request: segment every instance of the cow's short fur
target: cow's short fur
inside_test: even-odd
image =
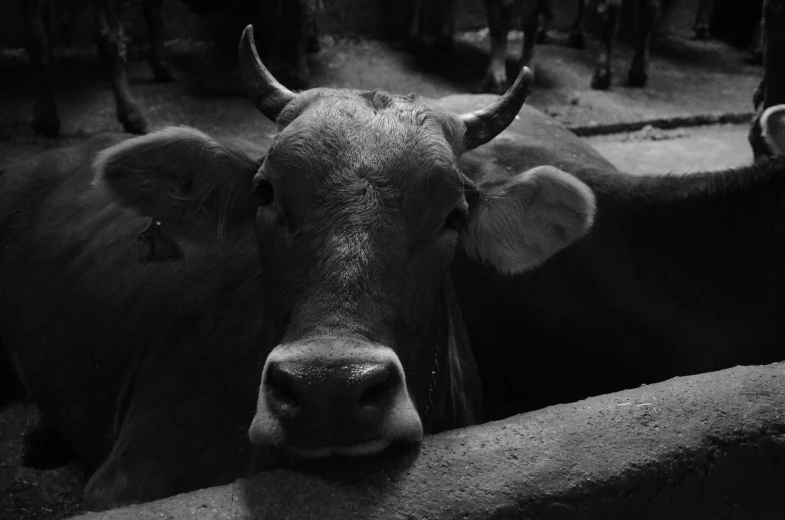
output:
[[[88,508],[99,509],[162,497],[231,480],[253,469],[290,464],[293,458],[374,452],[392,442],[418,441],[426,433],[471,424],[480,419],[480,383],[449,274],[455,250],[464,250],[508,274],[527,270],[578,239],[590,227],[594,212],[594,197],[581,181],[554,168],[541,168],[492,185],[474,183],[458,168],[457,155],[463,150],[462,125],[452,112],[416,99],[384,93],[321,89],[300,94],[278,118],[280,132],[253,154],[191,128],[173,127],[140,137],[100,137],[81,147],[50,152],[0,176],[0,225],[1,263],[0,333],[25,386],[49,423],[72,444],[92,475],[85,490]],[[182,248],[183,263],[139,264],[136,236],[153,217]],[[291,403],[274,373],[311,385],[296,372],[281,372],[293,363],[312,372],[319,385],[301,396],[321,405],[303,421],[286,415]],[[366,395],[373,408],[360,418],[346,412],[341,392],[383,369],[385,379],[374,382],[382,391]]]

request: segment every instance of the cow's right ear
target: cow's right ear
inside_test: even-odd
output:
[[[590,188],[574,176],[550,166],[540,166],[500,182],[481,185],[470,205],[469,219],[461,238],[467,253],[493,266],[500,272],[512,274],[520,273],[539,265],[560,250],[584,235],[592,227],[595,211],[595,197]]]
[[[771,152],[777,155],[785,157],[785,104],[770,107],[764,111],[760,118],[761,132]]]
[[[165,230],[174,236],[194,240],[217,239],[252,222],[255,203],[250,197],[253,177],[259,166],[246,152],[221,143],[195,129],[184,127],[170,127],[147,135],[129,139],[99,153],[94,163],[95,178],[92,184],[99,189],[104,189],[124,205],[135,208],[143,214],[163,223]]]

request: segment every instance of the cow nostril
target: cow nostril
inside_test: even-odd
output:
[[[376,377],[375,379],[367,389],[361,393],[358,404],[362,408],[374,407],[379,405],[386,401],[393,391],[393,384],[388,372],[382,377]]]
[[[282,381],[274,374],[273,376],[267,379],[267,387],[270,398],[277,404],[288,408],[295,408],[299,407],[299,400],[296,394],[286,383]]]

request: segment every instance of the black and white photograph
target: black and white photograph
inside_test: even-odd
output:
[[[0,520],[714,520],[785,520],[785,0],[0,0]]]

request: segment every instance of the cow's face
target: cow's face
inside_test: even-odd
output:
[[[513,121],[524,100],[530,77],[525,70],[510,90],[488,109],[465,115],[451,114],[413,99],[379,92],[318,89],[295,95],[276,82],[257,58],[249,27],[244,34],[239,57],[246,86],[259,110],[278,123],[280,130],[261,165],[193,129],[172,129],[130,140],[102,153],[96,162],[97,178],[122,201],[163,222],[167,230],[188,240],[203,240],[202,230],[217,223],[224,235],[254,219],[263,280],[266,361],[263,369],[256,414],[248,434],[254,444],[306,458],[374,453],[396,442],[416,443],[422,439],[425,405],[433,390],[430,377],[435,343],[443,340],[449,303],[443,288],[456,247],[506,273],[517,273],[538,264],[588,231],[593,217],[594,201],[590,189],[573,177],[552,167],[535,168],[493,185],[476,186],[456,168],[457,155],[490,140]]]
[[[390,96],[386,93],[319,90],[302,94],[277,118],[282,128],[253,182],[261,203],[256,216],[257,236],[266,284],[265,294],[276,295],[267,308],[270,329],[280,328],[280,344],[270,353],[262,378],[258,412],[250,433],[259,445],[286,439],[300,453],[361,453],[393,440],[418,441],[423,433],[420,414],[429,389],[406,383],[421,370],[430,370],[431,360],[422,358],[438,335],[441,289],[462,229],[468,220],[467,187],[455,164],[455,154],[439,121],[457,126],[455,119],[431,110],[408,98]]]

